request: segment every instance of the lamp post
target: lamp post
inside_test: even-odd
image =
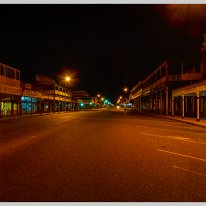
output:
[[[128,103],[127,100],[128,102],[129,98],[127,98],[126,93],[130,90],[126,87],[125,86],[123,90],[125,93],[125,97],[126,103]]]
[[[71,89],[71,102],[72,100],[71,105],[71,110],[73,110],[73,91]],[[67,83],[71,81],[71,77],[70,76],[66,76],[65,78],[66,82]]]
[[[101,94],[97,94],[96,97],[96,104],[98,105],[98,109],[101,105],[100,99],[101,95]]]

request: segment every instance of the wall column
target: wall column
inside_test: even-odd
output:
[[[21,95],[18,99],[18,113],[20,117],[22,115],[22,111],[21,100]]]
[[[40,114],[43,112],[41,111],[42,109],[42,102],[40,97],[40,105],[39,103]]]
[[[196,93],[197,97],[197,121],[200,121],[200,92],[198,92]]]
[[[203,101],[204,99],[203,106],[203,113],[205,117],[206,115],[206,96],[204,96],[204,97]]]
[[[53,91],[53,106],[52,104],[53,108],[53,113],[55,113],[56,106],[55,105],[55,91],[56,89],[54,84]]]
[[[13,106],[14,102],[13,101],[15,100],[11,100],[11,116],[13,116],[14,112],[14,104]]]
[[[155,105],[156,103],[155,110],[156,108],[156,113],[158,113],[158,109],[157,98],[157,91],[156,94],[156,100]]]
[[[192,99],[192,110],[194,116],[195,110],[195,96],[193,96]]]
[[[66,100],[64,100],[64,107],[63,111],[66,111]]]
[[[166,116],[168,116],[168,103],[169,105],[168,96],[168,86],[166,86]]]
[[[160,113],[162,116],[162,91],[160,91]]]
[[[182,95],[182,117],[183,119],[185,115],[184,112],[185,114],[184,107],[184,95]]]
[[[172,116],[174,116],[174,97],[172,95]]]
[[[31,98],[31,103],[30,101],[31,105],[31,116],[32,114],[32,107],[33,109],[32,101],[32,96]]]
[[[140,95],[139,100],[140,100],[139,109],[140,113],[142,110],[142,103],[141,99],[142,97]]]

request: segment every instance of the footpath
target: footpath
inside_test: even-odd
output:
[[[183,118],[180,116],[173,116],[173,117],[170,115],[167,116],[163,115],[154,114],[153,112],[153,114],[149,113],[145,113],[145,114],[149,114],[149,115],[151,114],[152,116],[156,116],[158,117],[170,119],[176,121],[182,122],[188,124],[197,126],[201,127],[206,128],[206,118],[199,119],[201,120],[199,121],[198,122],[196,118],[189,117],[185,117]]]
[[[200,121],[196,121],[198,120],[195,118],[186,117],[182,118],[181,116],[173,116],[175,117],[170,116],[166,116],[166,118],[167,118],[178,121],[193,125],[199,126],[205,128],[206,128],[206,119],[204,118],[205,119],[200,119]]]
[[[26,118],[38,116],[43,116],[47,115],[60,114],[68,112],[70,112],[72,111],[63,111],[61,112],[55,112],[43,113],[39,114],[41,113],[27,114],[26,114],[19,116],[20,115],[16,116],[1,117],[0,120],[0,121],[3,120],[17,119],[22,118]],[[73,112],[74,112],[73,110],[72,113]]]
[[[70,113],[78,112],[83,111],[93,111],[102,110],[100,109],[84,109],[80,110],[64,111],[55,112],[41,113],[42,114],[38,113],[28,114],[24,114],[20,116],[19,115],[17,116],[8,116],[2,117],[1,116],[0,121],[3,120],[17,119],[22,118],[26,118],[38,116],[51,115],[57,114]]]

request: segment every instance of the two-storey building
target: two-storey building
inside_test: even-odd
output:
[[[20,100],[21,102],[22,89],[20,83],[20,71],[7,65],[0,63],[0,116],[17,115],[20,113],[21,107]]]
[[[130,102],[132,99],[135,103],[137,110],[151,112],[168,115],[173,113],[173,109],[174,99],[172,93],[172,91],[183,86],[195,83],[205,79],[206,75],[206,64],[205,57],[206,57],[204,49],[202,49],[202,55],[198,63],[198,55],[189,55],[183,60],[179,58],[175,58],[165,61],[149,75],[145,79],[140,81],[130,92]],[[177,92],[175,101],[176,109],[174,113],[181,113],[181,98],[179,98]]]

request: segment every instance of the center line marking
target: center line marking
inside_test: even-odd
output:
[[[190,140],[190,138],[187,138],[175,136],[166,136],[158,135],[147,133],[142,132],[141,134],[151,136],[160,137],[169,139],[173,139],[182,141],[194,143],[201,144],[205,144],[206,146],[206,142],[201,142]]]
[[[189,158],[194,159],[201,161],[202,161],[206,162],[206,159],[199,158],[192,156],[182,154],[169,151],[165,150],[158,149],[158,151],[167,153],[176,155]]]
[[[173,165],[173,168],[179,169],[185,171],[189,172],[200,175],[206,177],[206,174],[197,172],[195,171],[190,170],[183,168]]]

